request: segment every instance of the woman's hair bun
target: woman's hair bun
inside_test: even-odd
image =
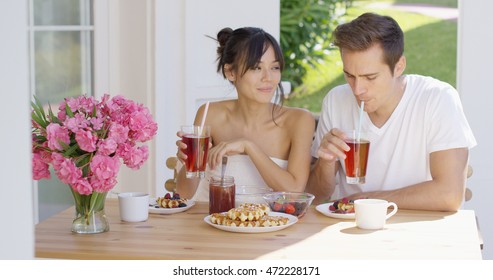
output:
[[[233,29],[229,28],[224,28],[218,32],[217,37],[217,41],[218,41],[220,46],[223,47],[227,44],[226,43],[230,37],[233,31]]]

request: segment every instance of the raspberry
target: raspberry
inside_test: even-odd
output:
[[[164,197],[166,199],[171,199],[171,197],[170,193],[166,193]]]
[[[329,208],[330,211],[334,211],[337,209],[333,206],[335,205],[330,205]]]

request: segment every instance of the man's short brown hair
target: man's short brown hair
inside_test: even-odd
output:
[[[397,22],[392,18],[388,16],[383,16],[373,13],[364,13],[355,19],[347,23],[339,25],[333,32],[334,44],[340,48],[340,50],[346,49],[352,51],[364,51],[376,44],[380,44],[384,52],[384,62],[389,66],[392,74],[396,64],[404,53],[404,37],[403,32]]]

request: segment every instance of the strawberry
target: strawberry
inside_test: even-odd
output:
[[[291,204],[284,204],[284,212],[287,214],[294,214],[296,211],[295,207]]]

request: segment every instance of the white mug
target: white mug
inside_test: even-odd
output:
[[[355,213],[355,221],[358,228],[365,229],[369,229],[373,230],[382,229],[385,225],[387,219],[391,217],[397,212],[398,208],[395,203],[380,199],[358,199],[354,201]],[[393,208],[392,212],[387,214],[387,209],[392,206]]]
[[[120,215],[122,221],[131,222],[138,222],[147,221],[149,214],[149,195],[145,193],[137,192],[127,192],[118,194]]]

